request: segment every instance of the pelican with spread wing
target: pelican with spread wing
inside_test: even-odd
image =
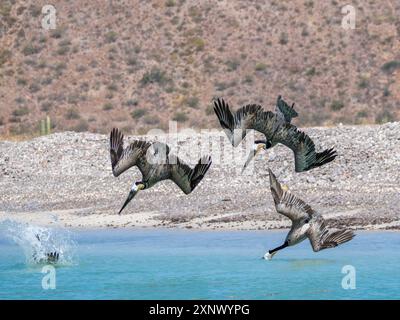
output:
[[[290,107],[279,95],[277,103],[276,113],[269,111],[264,111],[260,105],[253,104],[247,105],[239,109],[234,113],[231,112],[228,104],[222,99],[218,99],[214,100],[214,110],[222,127],[226,133],[234,148],[245,138],[247,131],[252,129],[264,134],[266,140],[256,140],[252,151],[251,151],[245,164],[243,170],[258,153],[261,150],[271,148],[279,143],[283,144],[293,151],[295,160],[295,168],[296,172],[303,172],[321,166],[334,160],[337,155],[333,148],[327,149],[321,152],[316,152],[314,143],[308,135],[297,129],[297,127],[291,124],[292,118],[297,116],[297,112],[293,109],[294,105]]]
[[[283,245],[268,251],[263,258],[270,260],[280,250],[297,244],[308,238],[314,252],[329,248],[332,248],[349,241],[356,235],[350,230],[329,228],[326,224],[323,217],[315,211],[307,204],[302,200],[283,188],[278,181],[276,177],[271,170],[269,170],[270,186],[275,205],[277,212],[289,218],[292,222],[292,226],[283,244]]]
[[[120,214],[128,204],[140,190],[148,189],[158,182],[167,179],[173,180],[185,194],[191,193],[204,177],[212,162],[210,156],[205,156],[201,158],[193,169],[191,168],[176,156],[171,154],[168,145],[158,142],[153,143],[141,140],[136,140],[124,149],[123,146],[123,134],[117,129],[112,129],[110,136],[110,151],[112,170],[115,178],[133,166],[137,166],[142,175],[142,180],[134,183],[131,188],[129,195],[119,213]]]

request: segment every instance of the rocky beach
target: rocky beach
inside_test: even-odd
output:
[[[329,224],[335,226],[348,226],[353,229],[375,230],[379,229],[400,230],[400,123],[394,122],[381,125],[347,126],[343,125],[327,128],[305,128],[306,133],[314,140],[318,152],[324,148],[335,147],[339,156],[331,163],[307,172],[299,173],[294,172],[294,160],[291,150],[280,145],[259,154],[248,169],[241,175],[241,168],[246,158],[246,140],[237,148],[232,148],[223,132],[218,130],[188,134],[180,133],[169,138],[168,142],[173,146],[171,151],[193,166],[202,154],[212,154],[213,163],[206,177],[190,195],[186,195],[171,181],[164,181],[147,190],[140,192],[121,215],[117,214],[127,195],[131,184],[141,178],[138,168],[133,168],[116,179],[111,173],[108,136],[100,134],[67,132],[59,133],[19,142],[0,141],[0,220],[10,219],[45,225],[60,225],[74,228],[147,227],[213,229],[258,230],[288,228],[291,221],[276,213],[269,187],[268,168],[272,169],[280,181],[288,186],[291,191],[307,202],[327,219]],[[162,135],[154,136],[125,137],[125,144],[134,139],[161,140],[166,137]]]

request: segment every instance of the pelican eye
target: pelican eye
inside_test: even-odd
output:
[[[305,223],[308,223],[309,221],[309,219],[307,219],[306,218]]]

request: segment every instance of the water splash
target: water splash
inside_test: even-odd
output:
[[[31,265],[40,264],[46,264],[48,261],[48,254],[55,253],[60,254],[56,265],[71,265],[76,263],[74,259],[76,250],[76,244],[71,237],[71,233],[64,229],[60,228],[50,228],[24,223],[17,222],[12,220],[6,220],[0,223],[0,231],[5,234],[6,237],[18,245],[22,250],[26,259],[26,263]]]

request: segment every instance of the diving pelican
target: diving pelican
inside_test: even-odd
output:
[[[280,143],[288,147],[293,151],[295,160],[295,172],[302,172],[321,166],[334,160],[337,155],[333,148],[325,150],[321,152],[316,152],[314,143],[309,136],[290,123],[292,118],[298,116],[293,107],[289,107],[279,95],[276,108],[277,114],[270,111],[264,111],[260,105],[253,104],[247,105],[239,109],[233,114],[230,110],[229,106],[222,98],[214,100],[214,110],[222,127],[226,133],[233,146],[236,147],[246,135],[248,130],[252,129],[264,134],[266,140],[256,140],[254,145],[242,170],[244,170],[250,161],[257,155],[259,151],[269,149]]]
[[[351,230],[330,228],[326,226],[325,222],[322,216],[316,212],[307,204],[302,200],[298,198],[282,187],[271,170],[269,168],[270,186],[272,195],[274,200],[276,211],[281,214],[287,217],[292,221],[292,225],[283,245],[268,251],[263,258],[270,260],[278,251],[287,247],[295,245],[308,238],[314,252],[329,248],[335,247],[343,243],[350,241],[355,235]]]
[[[210,155],[202,157],[193,169],[183,162],[176,156],[169,153],[170,149],[166,144],[158,142],[153,143],[140,140],[135,140],[127,147],[123,149],[123,135],[119,130],[114,128],[111,132],[110,137],[110,152],[113,176],[117,177],[124,172],[133,166],[137,166],[142,175],[142,181],[134,182],[128,196],[119,213],[119,215],[128,204],[140,190],[148,189],[160,181],[169,179],[175,182],[185,194],[191,193],[201,181],[212,163]]]
[[[45,253],[46,257],[45,259],[41,258],[38,258],[38,253],[35,251],[32,256],[35,262],[39,263],[43,263],[54,264],[58,262],[59,258],[59,253],[55,251],[53,252]],[[41,244],[41,240],[38,234],[35,234],[35,238],[38,240],[39,244],[40,246]]]

